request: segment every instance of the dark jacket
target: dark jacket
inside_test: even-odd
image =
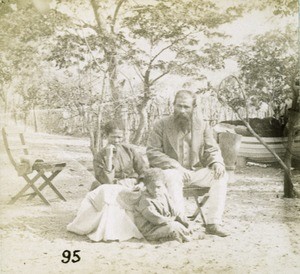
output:
[[[93,161],[95,174],[96,179],[102,184],[111,184],[116,183],[118,179],[133,178],[137,178],[144,173],[143,172],[146,167],[146,163],[140,154],[136,152],[132,145],[124,144],[119,144],[113,157],[113,167],[112,171],[108,171],[106,167],[105,157],[106,155],[106,149],[99,150],[101,151],[95,156]]]

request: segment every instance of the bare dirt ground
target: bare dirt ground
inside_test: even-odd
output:
[[[1,243],[1,273],[300,273],[300,200],[282,199],[282,171],[278,168],[246,167],[237,169],[235,182],[229,184],[226,210],[224,216],[224,226],[232,233],[230,237],[224,238],[206,235],[204,239],[181,244],[173,241],[160,244],[133,240],[128,242],[94,243],[83,236],[79,236],[66,231],[66,226],[74,217],[81,201],[87,192],[93,179],[92,168],[92,157],[88,147],[89,143],[87,139],[41,134],[28,133],[27,139],[33,153],[46,160],[55,160],[67,163],[67,167],[53,182],[67,199],[67,202],[60,201],[49,188],[44,190],[45,196],[51,201],[51,206],[45,206],[38,197],[31,201],[22,198],[13,205],[7,205],[8,201],[24,186],[24,182],[17,175],[4,152],[2,139],[0,156],[1,164],[0,223]],[[76,263],[61,263],[63,250],[79,250],[80,261]],[[194,204],[192,200],[187,200],[187,211],[192,212]],[[300,183],[300,172],[294,170],[297,188]],[[203,229],[200,218],[195,224],[201,233]]]

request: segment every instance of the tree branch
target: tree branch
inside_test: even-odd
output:
[[[98,32],[101,31],[105,30],[104,29],[104,27],[103,27],[99,17],[98,10],[99,7],[98,6],[95,0],[90,0],[91,5],[92,7],[96,22],[97,22],[98,28]]]
[[[167,46],[163,48],[150,60],[149,65],[151,65],[155,60],[158,56],[171,47],[180,41],[185,39],[190,35],[193,33],[191,32],[187,34],[180,38],[175,40]]]
[[[142,82],[144,77],[144,76],[142,72],[138,66],[136,65],[134,65],[134,69],[137,74],[139,77]]]
[[[132,85],[131,81],[128,76],[121,71],[119,71],[120,73],[121,74],[127,79],[130,86],[132,92],[134,93],[133,85]]]
[[[152,85],[161,78],[169,73],[171,71],[167,71],[163,73],[151,81],[150,80],[150,85]]]
[[[120,9],[122,5],[126,0],[120,0],[117,5],[114,13],[112,22],[111,27],[111,31],[114,35],[115,31],[116,30],[114,30],[118,14]]]
[[[267,144],[252,128],[248,122],[243,119],[239,113],[235,111],[239,118],[245,125],[252,135],[258,139],[261,144],[273,155],[282,167],[286,173],[290,173],[290,170],[282,160]]]
[[[93,54],[93,53],[85,36],[84,34],[84,40],[89,51],[94,61],[99,68],[102,72],[106,73],[106,72],[101,66],[98,62],[94,55]]]

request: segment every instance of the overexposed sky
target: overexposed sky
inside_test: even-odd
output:
[[[231,23],[222,25],[219,30],[225,31],[233,37],[229,40],[235,44],[239,44],[247,41],[250,37],[255,35],[262,34],[273,29],[282,29],[286,24],[291,23],[297,25],[298,21],[297,15],[290,17],[286,17],[274,16],[271,10],[267,11],[255,11],[246,14],[242,17]]]

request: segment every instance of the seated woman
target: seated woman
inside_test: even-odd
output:
[[[144,170],[147,166],[141,155],[138,154],[131,145],[120,143],[123,140],[124,132],[121,125],[114,121],[105,124],[105,132],[108,138],[108,145],[97,154],[94,158],[94,167],[96,179],[99,181],[99,186],[87,194],[82,202],[76,217],[67,227],[67,230],[81,235],[86,235],[93,241],[106,241],[117,240],[122,241],[134,238],[142,239],[143,237],[134,223],[133,209],[141,194],[141,184],[138,184],[139,177],[142,176]],[[92,188],[96,187],[94,182]]]

